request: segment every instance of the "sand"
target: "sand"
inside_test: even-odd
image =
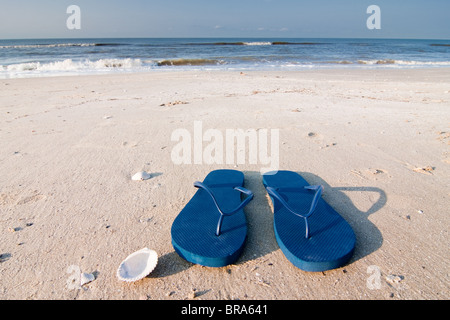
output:
[[[223,300],[398,299],[450,299],[449,263],[450,129],[450,69],[387,70],[345,70],[229,72],[187,71],[0,80],[0,299],[79,299]],[[279,168],[299,172],[312,184],[322,184],[325,188],[323,198],[338,211],[354,229],[357,239],[355,254],[348,265],[332,271],[310,273],[297,269],[284,257],[274,237],[272,210],[261,181],[261,163],[175,164],[171,152],[178,143],[170,138],[178,128],[194,133],[194,121],[201,121],[204,130],[215,129],[224,134],[228,128],[248,130],[279,129]],[[243,254],[235,264],[221,268],[207,268],[186,262],[175,253],[171,243],[170,228],[174,219],[196,191],[192,182],[202,179],[212,170],[221,168],[241,170],[245,175],[245,186],[255,192],[255,198],[245,209],[248,225],[248,240]],[[145,247],[158,251],[158,266],[148,277],[132,284],[121,283],[116,276],[117,267],[127,255]],[[143,169],[153,175],[147,181],[133,181],[131,177]],[[94,274],[95,280],[81,286],[77,282],[81,273]]]

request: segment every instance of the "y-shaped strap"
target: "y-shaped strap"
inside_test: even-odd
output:
[[[305,219],[306,232],[305,237],[309,239],[309,229],[308,222],[307,218],[312,215],[315,210],[320,199],[323,191],[323,186],[318,185],[316,186],[305,186],[304,189],[315,191],[314,197],[311,204],[309,212],[307,214],[303,214],[299,213],[289,206],[289,205],[281,196],[277,191],[297,191],[301,188],[278,188],[266,187],[267,192],[273,197],[277,199],[287,210],[296,215]]]
[[[234,209],[228,212],[223,211],[219,206],[217,201],[211,189],[207,186],[201,182],[197,181],[194,184],[195,187],[204,189],[211,197],[214,203],[220,214],[220,216],[219,221],[217,226],[216,235],[219,236],[221,232],[222,223],[225,216],[230,216],[234,214],[243,208],[252,200],[254,196],[252,192],[249,190],[242,187],[234,187],[234,190],[236,190],[247,195],[248,197],[243,201]]]

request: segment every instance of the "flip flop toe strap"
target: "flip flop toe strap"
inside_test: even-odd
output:
[[[194,187],[203,189],[209,194],[213,201],[216,207],[220,214],[220,216],[216,231],[216,235],[219,236],[221,233],[221,229],[224,217],[226,216],[230,216],[234,214],[244,208],[254,197],[253,193],[249,190],[239,186],[232,188],[248,196],[236,207],[236,208],[230,211],[225,211],[221,209],[217,201],[211,188],[210,188],[201,182],[198,181],[194,182]]]
[[[305,235],[306,238],[309,238],[309,230],[308,219],[314,212],[320,199],[323,192],[323,186],[319,185],[313,186],[306,186],[303,188],[278,188],[266,187],[267,192],[273,197],[279,201],[288,211],[302,218],[304,217],[306,230]],[[308,213],[304,214],[300,213],[292,208],[283,198],[278,192],[279,191],[295,192],[304,189],[315,191],[314,196]]]

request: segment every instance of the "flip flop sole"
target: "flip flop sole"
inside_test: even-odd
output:
[[[274,205],[274,228],[276,239],[283,253],[291,263],[302,270],[315,272],[335,269],[343,266],[350,260],[353,254],[356,241],[354,233],[350,225],[327,203],[323,199],[319,200],[315,211],[307,218],[309,229],[309,238],[305,237],[306,220],[288,211],[278,200],[271,197]],[[280,191],[279,193],[287,203],[301,213],[308,213],[314,195],[303,187],[310,185],[299,174],[289,171],[279,171],[274,175],[263,175],[263,182],[266,187],[292,189],[288,191]]]
[[[224,217],[220,236],[215,233],[220,215],[210,196],[205,190],[199,189],[175,219],[171,227],[172,244],[176,252],[187,261],[209,267],[221,267],[235,262],[241,254],[246,241],[247,233],[246,215],[242,209],[232,215]],[[202,183],[212,188],[218,202],[224,210],[233,208],[241,204],[241,193],[232,188],[244,185],[244,176],[242,172],[234,170],[217,170],[209,173]]]

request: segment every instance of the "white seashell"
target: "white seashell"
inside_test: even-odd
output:
[[[137,181],[143,180],[147,180],[151,178],[151,174],[148,173],[144,171],[140,172],[139,172],[134,175],[133,174],[132,180]]]
[[[83,273],[82,273],[80,277],[80,285],[83,286],[83,285],[91,282],[95,280],[95,276],[93,274]]]
[[[122,262],[117,271],[117,276],[121,281],[132,282],[142,279],[151,273],[157,265],[158,257],[157,253],[153,250],[147,249],[149,248],[145,248],[131,254]]]

